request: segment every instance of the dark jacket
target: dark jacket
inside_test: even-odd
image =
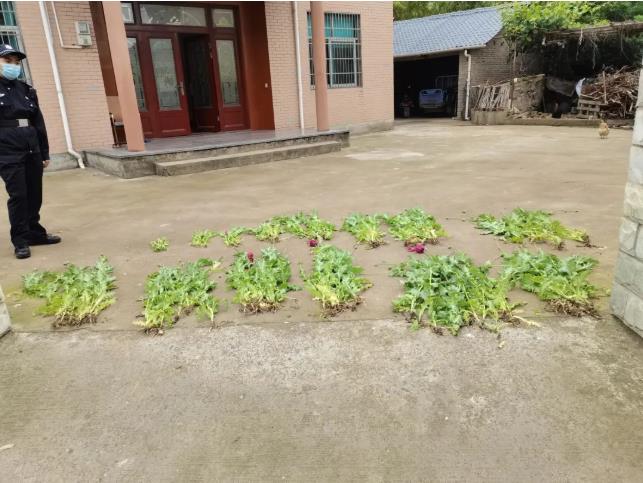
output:
[[[28,156],[39,153],[43,161],[49,159],[49,148],[45,124],[39,105],[35,89],[23,82],[17,80],[11,81],[0,77],[0,120],[29,119],[31,125],[27,127],[0,127],[0,164],[20,163],[24,162]]]

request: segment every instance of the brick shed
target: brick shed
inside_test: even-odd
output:
[[[402,112],[399,106],[405,95],[409,96],[414,105],[412,115],[422,115],[432,110],[438,115],[464,117],[468,79],[471,86],[502,81],[537,70],[532,59],[519,58],[514,61],[512,51],[503,38],[501,14],[499,8],[488,7],[394,22],[394,61],[395,113],[399,116]],[[434,89],[445,89],[445,108],[421,108],[420,103],[421,92]]]

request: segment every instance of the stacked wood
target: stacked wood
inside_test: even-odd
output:
[[[621,119],[634,117],[638,93],[639,73],[639,69],[628,67],[624,67],[618,70],[610,69],[606,69],[594,79],[590,82],[583,84],[582,92],[579,101],[587,104],[591,103],[600,107],[601,117],[612,119]]]
[[[475,101],[473,105],[473,110],[495,111],[506,110],[510,107],[511,95],[511,82],[504,82],[499,84],[476,86],[476,92]]]

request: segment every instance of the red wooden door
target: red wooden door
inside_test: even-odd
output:
[[[213,53],[215,58],[216,79],[219,102],[219,117],[222,131],[231,131],[246,128],[246,113],[242,104],[243,96],[243,86],[240,79],[241,67],[239,56],[239,48],[235,34],[225,35],[219,33],[215,36]]]
[[[137,34],[143,83],[147,105],[145,112],[141,112],[142,123],[148,128],[143,130],[150,132],[152,137],[165,137],[186,135],[191,133],[187,99],[185,93],[185,84],[180,52],[177,35],[172,33],[148,32],[142,32]]]

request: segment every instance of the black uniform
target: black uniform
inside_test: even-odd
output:
[[[8,204],[9,218],[11,226],[11,241],[15,247],[24,247],[47,237],[47,232],[39,223],[40,217],[39,213],[42,203],[42,188],[43,160],[49,160],[49,148],[44,120],[38,102],[35,89],[20,80],[8,80],[0,77],[0,177],[4,180],[9,197]]]

